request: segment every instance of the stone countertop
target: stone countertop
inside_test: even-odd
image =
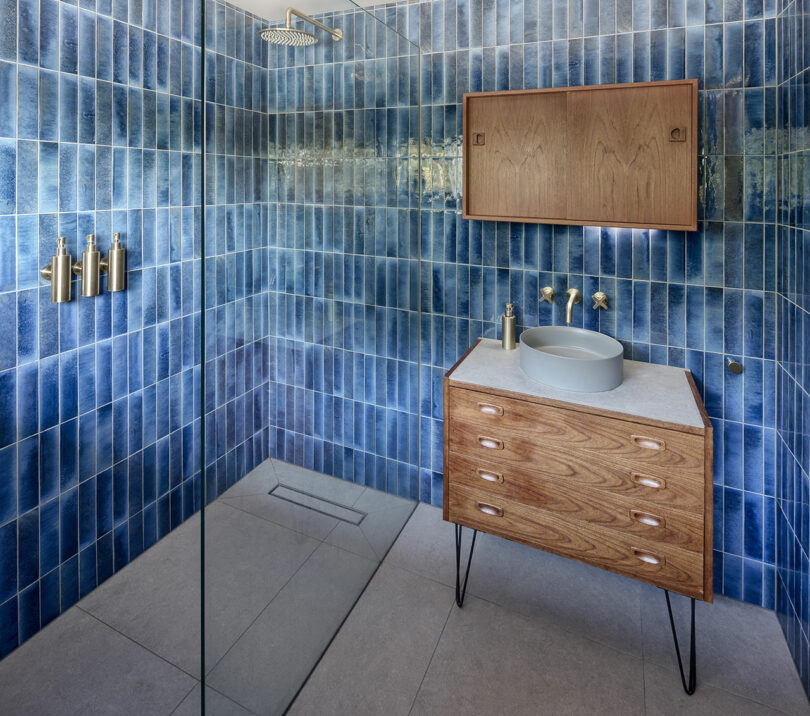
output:
[[[589,393],[562,390],[533,381],[520,369],[519,346],[514,350],[508,351],[502,349],[500,341],[482,338],[479,343],[456,368],[450,377],[450,383],[462,383],[613,412],[633,417],[699,428],[704,428],[703,418],[690,386],[685,369],[629,360],[624,360],[622,385],[610,391]]]

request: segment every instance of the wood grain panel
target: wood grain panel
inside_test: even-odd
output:
[[[552,513],[503,498],[493,499],[488,493],[451,483],[449,487],[449,515],[451,521],[597,566],[699,599],[703,599],[703,554],[683,550],[673,546],[649,541],[593,526],[560,518]]]
[[[676,545],[688,550],[702,552],[704,547],[703,517],[702,506],[699,513],[680,511],[641,499],[622,496],[606,490],[586,486],[583,480],[572,479],[553,472],[554,466],[543,464],[541,472],[517,469],[506,464],[479,461],[451,452],[449,464],[449,482],[468,486],[488,493],[494,498],[501,497],[557,513],[561,516],[594,524],[655,541]],[[587,476],[595,483],[600,477],[599,470],[590,470]],[[570,461],[561,464],[570,469]]]
[[[702,516],[704,512],[704,486],[692,480],[679,480],[677,474],[667,476],[614,464],[592,455],[583,455],[575,451],[568,452],[545,448],[543,462],[534,464],[529,469],[510,463],[484,458],[475,458],[448,450],[445,472],[469,470],[472,476],[476,478],[478,468],[482,466],[491,468],[501,473],[504,480],[517,480],[530,479],[536,475],[617,495],[629,500],[639,500],[660,510],[676,509],[680,511]]]
[[[548,445],[581,449],[598,453],[601,457],[619,460],[638,468],[640,465],[656,467],[677,468],[680,476],[704,482],[704,436],[688,434],[657,427],[541,405],[525,400],[518,400],[450,386],[446,416],[450,421],[450,441],[458,430],[473,432],[484,432],[495,437],[523,437],[521,450],[532,449],[533,445],[544,443]]]
[[[657,86],[631,87],[568,93],[568,144],[569,172],[567,217],[589,223],[610,225],[617,221],[645,224],[665,224],[697,229],[696,176],[696,134],[693,119],[695,112],[695,89],[687,83]]]
[[[566,486],[557,481],[534,477],[521,482],[510,480],[500,483],[492,483],[479,474],[475,475],[468,472],[456,473],[451,469],[449,479],[451,488],[455,484],[473,487],[490,495],[492,499],[504,498],[554,513],[564,517],[650,540],[675,545],[694,552],[703,552],[703,520],[693,515],[657,508],[640,501],[627,503],[621,498],[578,486]],[[491,476],[494,472],[486,470],[483,476]]]
[[[466,126],[465,185],[463,195],[466,214],[489,216],[565,218],[567,206],[566,185],[566,127],[567,105],[565,92],[521,93],[514,95],[494,95],[474,96],[467,102],[464,118]]]

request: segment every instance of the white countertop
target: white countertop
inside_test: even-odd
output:
[[[684,369],[624,359],[624,382],[614,390],[597,393],[587,393],[562,390],[536,382],[528,377],[521,369],[519,356],[520,346],[510,351],[503,350],[499,340],[482,339],[450,376],[450,383],[462,383],[599,409],[641,418],[700,428],[705,426]]]

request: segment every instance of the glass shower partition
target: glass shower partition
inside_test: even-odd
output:
[[[252,713],[284,713],[291,705],[412,512],[419,492],[419,412],[420,60],[418,48],[393,28],[406,28],[407,6],[370,13],[346,1],[315,19],[342,34],[341,40],[293,15],[293,26],[316,35],[313,46],[283,47],[260,40],[260,28],[283,25],[284,18],[261,19],[219,0],[205,1],[204,262],[204,417],[203,604],[205,712],[213,714],[238,705]]]

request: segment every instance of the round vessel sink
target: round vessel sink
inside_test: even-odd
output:
[[[520,335],[520,362],[523,372],[533,380],[560,389],[581,392],[600,392],[614,389],[623,382],[623,348],[618,341],[601,333],[579,328],[564,326],[542,326],[526,330]]]

